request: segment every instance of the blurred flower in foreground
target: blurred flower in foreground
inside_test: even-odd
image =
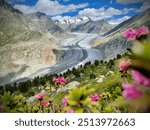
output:
[[[147,36],[149,32],[148,28],[144,26],[142,27],[141,27],[137,29],[130,28],[124,31],[123,34],[124,37],[130,40],[137,40],[141,38],[143,36]]]
[[[125,83],[123,84],[122,85],[124,89],[123,93],[123,97],[124,97],[129,100],[133,100],[139,98],[144,95],[144,93],[136,88],[133,84]]]
[[[137,36],[137,33],[135,29],[130,28],[126,30],[125,30],[123,34],[123,36],[129,39],[130,40],[135,40]]]
[[[141,85],[145,86],[150,87],[150,78],[145,77],[144,75],[137,71],[133,70],[132,72],[132,76],[135,82],[136,83],[140,85]]]
[[[144,26],[139,28],[138,28],[136,32],[137,32],[137,37],[139,37],[147,35],[149,32],[148,28]]]
[[[132,65],[130,65],[130,69],[132,69],[131,73],[130,72],[127,74],[131,74],[132,77],[131,85],[130,83],[126,83],[122,84],[124,90],[122,94],[123,95],[125,99],[127,99],[131,109],[133,109],[138,112],[149,112],[150,104],[150,64],[150,40],[148,35],[149,31],[147,27],[143,26],[136,30],[136,37],[132,38],[132,40],[139,40],[133,46],[131,50],[132,52],[131,59],[132,57]],[[129,35],[132,31],[126,30],[124,33],[124,34],[129,33]],[[131,37],[128,35],[123,35],[130,40],[131,40]],[[125,81],[129,81],[131,79],[127,77],[126,76]],[[135,34],[135,29],[134,31],[134,36]]]

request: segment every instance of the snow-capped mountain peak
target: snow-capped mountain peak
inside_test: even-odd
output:
[[[75,25],[88,22],[90,19],[89,17],[80,17],[82,18],[71,19],[57,20],[54,22],[59,25],[61,24],[65,24],[70,25],[71,24],[75,24]]]
[[[104,19],[95,21],[91,19],[88,17],[78,17],[80,18],[73,19],[69,19],[61,20],[61,21],[59,20],[55,21],[56,24],[64,30],[71,32],[77,32],[92,33],[100,33],[102,34],[106,32],[111,29],[112,29],[112,25],[111,25]]]

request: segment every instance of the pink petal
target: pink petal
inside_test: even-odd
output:
[[[139,98],[144,95],[144,93],[136,88],[133,84],[126,83],[122,85],[124,89],[123,93],[123,97],[127,99],[128,100],[134,100],[138,98]]]
[[[139,72],[134,70],[133,72],[132,70],[132,76],[134,80],[137,84],[145,86],[150,87],[150,78],[145,77],[144,75]]]

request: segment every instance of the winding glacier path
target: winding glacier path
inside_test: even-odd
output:
[[[47,74],[51,74],[58,73],[56,74],[62,73],[74,67],[76,68],[80,65],[82,64],[83,65],[87,62],[89,61],[94,62],[95,60],[99,60],[102,59],[102,56],[99,50],[92,48],[91,49],[90,43],[93,39],[97,37],[97,34],[88,34],[78,33],[74,33],[72,34],[76,36],[73,38],[66,39],[60,43],[64,52],[63,58],[56,64],[52,67],[46,68],[41,69],[27,77],[13,81],[15,82],[19,82],[28,80],[32,79],[37,76],[43,76]]]

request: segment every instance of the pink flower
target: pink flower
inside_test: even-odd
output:
[[[68,99],[66,97],[62,99],[62,102],[64,106],[67,106],[68,102]]]
[[[94,94],[90,96],[92,102],[93,101],[95,102],[98,101],[100,98],[98,94]]]
[[[34,96],[36,97],[34,98],[39,99],[43,99],[45,95],[44,93],[40,93]]]
[[[55,78],[55,77],[51,80],[54,82],[60,84],[65,84],[67,82],[65,78],[63,77]]]
[[[125,60],[120,62],[119,65],[119,69],[124,72],[127,72],[129,66],[132,64],[130,58],[129,60]]]
[[[48,104],[48,101],[41,101],[40,104],[43,108],[44,107]]]
[[[60,85],[61,84],[65,84],[67,82],[65,78],[64,77],[60,77],[59,80]]]
[[[137,29],[137,35],[138,37],[146,35],[150,32],[149,31],[147,27],[144,26]]]
[[[138,30],[130,28],[124,31],[123,36],[129,39],[130,40],[136,40],[137,38],[137,40],[142,36],[144,36],[148,34],[149,32],[148,28],[144,26],[137,29]]]
[[[74,110],[66,110],[65,113],[74,113]]]
[[[150,87],[150,78],[145,77],[144,75],[137,71],[133,70],[132,72],[132,76],[134,80],[137,84],[145,86]]]
[[[138,98],[139,98],[144,95],[144,93],[136,88],[133,84],[125,83],[126,84],[122,84],[122,85],[124,89],[123,93],[123,97],[127,99],[128,100],[134,100]]]
[[[54,77],[52,80],[53,82],[58,83],[59,83],[59,78]]]
[[[130,28],[128,29],[123,32],[123,36],[131,40],[135,40],[137,36],[137,31],[134,29]]]

